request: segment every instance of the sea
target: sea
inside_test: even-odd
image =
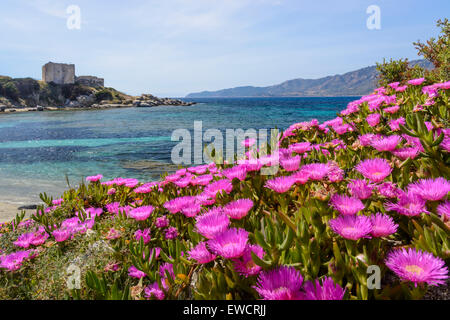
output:
[[[105,180],[117,177],[136,178],[143,182],[158,180],[164,172],[172,172],[179,167],[171,162],[171,151],[180,141],[172,141],[172,135],[177,128],[193,131],[195,122],[201,121],[202,130],[217,129],[224,133],[226,129],[285,129],[293,123],[317,119],[321,122],[332,119],[352,101],[358,97],[303,97],[301,98],[216,98],[182,99],[198,103],[192,106],[161,106],[149,108],[127,108],[100,110],[58,111],[0,114],[0,201],[22,205],[35,204],[39,202],[39,194],[44,192],[54,197],[59,197],[68,186],[76,186],[89,175],[103,174]]]

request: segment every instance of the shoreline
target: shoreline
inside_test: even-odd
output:
[[[100,110],[112,109],[127,108],[131,108],[135,107],[140,108],[150,108],[164,106],[168,107],[185,106],[190,106],[198,103],[193,103],[188,105],[177,105],[173,104],[163,105],[157,105],[149,107],[142,107],[133,105],[123,104],[107,104],[88,107],[54,107],[32,108],[11,108],[0,111],[0,115],[5,114],[17,114],[29,112],[43,112],[66,111],[77,111]]]
[[[21,204],[17,203],[13,203],[2,201],[0,201],[0,223],[11,222],[16,216],[16,214],[20,213],[22,210],[17,209],[22,206]],[[23,211],[27,212],[26,213],[26,217],[28,217],[32,214],[36,212],[36,210],[34,209],[28,209]]]

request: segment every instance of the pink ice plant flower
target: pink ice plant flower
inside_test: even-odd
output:
[[[158,217],[155,221],[155,226],[158,228],[164,228],[168,226],[169,224],[169,219],[165,216],[161,216],[163,217]]]
[[[149,228],[145,228],[147,229],[141,230],[140,229],[135,232],[134,235],[136,241],[140,241],[141,238],[145,244],[149,243],[151,239],[151,232]]]
[[[189,253],[190,258],[195,260],[199,263],[201,264],[205,264],[215,260],[216,256],[209,251],[208,250],[206,244],[206,242],[200,242],[194,248],[187,252]]]
[[[401,117],[397,119],[393,119],[388,122],[388,124],[392,131],[399,131],[400,129],[400,125],[405,125],[406,123],[405,119],[402,117]]]
[[[423,251],[410,248],[408,250],[404,248],[402,249],[394,250],[389,253],[385,262],[386,266],[390,269],[403,281],[408,281],[413,282],[417,287],[417,284],[426,283],[431,286],[444,285],[445,281],[448,277],[448,270],[443,259],[434,256],[430,253]]]
[[[384,206],[386,210],[391,211],[395,211],[400,214],[410,217],[417,216],[423,213],[428,213],[426,206],[426,200],[419,196],[418,194],[409,192],[405,193],[406,192],[399,192],[398,197],[398,203],[387,202]]]
[[[224,169],[222,172],[223,175],[230,180],[237,179],[241,181],[245,180],[245,179],[247,175],[247,170],[245,165],[238,165],[227,169]]]
[[[233,259],[233,264],[234,268],[237,272],[245,277],[253,276],[258,274],[262,268],[254,262],[251,254],[252,252],[261,259],[264,257],[265,252],[260,246],[256,245],[250,245],[248,243],[242,256],[238,259]]]
[[[265,300],[300,300],[302,296],[301,291],[303,282],[303,278],[299,271],[292,267],[282,266],[269,271],[264,271],[260,273],[257,283],[254,287],[258,294]]]
[[[151,299],[153,298],[159,300],[163,300],[165,297],[164,291],[159,288],[158,282],[155,282],[144,288],[144,294],[147,299]]]
[[[305,282],[303,287],[305,292],[303,298],[305,300],[342,300],[346,291],[338,284],[333,281],[331,277],[324,277],[321,282],[318,280]]]
[[[2,268],[6,269],[10,271],[16,271],[20,269],[23,263],[27,260],[31,259],[36,256],[37,252],[33,249],[29,249],[31,250],[18,251],[11,253],[7,255],[0,256],[0,268]]]
[[[176,238],[178,235],[178,231],[176,227],[170,227],[166,229],[165,234],[165,239],[171,240]]]
[[[207,244],[209,249],[215,254],[223,257],[227,259],[238,258],[242,256],[245,250],[248,240],[248,234],[249,234],[246,230],[242,229],[231,228],[218,235],[216,235],[214,239],[208,240]]]
[[[212,208],[204,214],[197,216],[196,221],[196,229],[198,233],[199,233],[208,239],[214,239],[217,235],[222,233],[227,230],[228,226],[229,226],[230,222],[228,215],[219,207],[215,208]]]
[[[372,224],[372,228],[371,235],[374,237],[386,237],[396,232],[399,224],[395,224],[394,220],[390,216],[379,213],[375,213],[377,214],[370,216],[370,217]]]
[[[52,200],[52,204],[56,206],[57,206],[61,205],[64,201],[64,200],[63,198],[59,198],[59,199]]]
[[[133,209],[132,210],[128,212],[128,217],[132,218],[138,221],[142,221],[148,219],[153,211],[154,209],[154,207],[150,205],[146,206],[143,206]]]
[[[340,213],[343,215],[354,215],[358,213],[360,211],[365,209],[365,207],[363,203],[362,203],[360,199],[353,197],[349,197],[345,195],[334,194],[331,198],[330,201],[330,205]]]
[[[372,114],[369,114],[366,118],[367,123],[372,127],[374,127],[379,124],[381,116],[380,114],[376,113]]]
[[[400,108],[399,104],[394,106],[388,107],[383,109],[384,112],[391,114],[395,114]]]
[[[416,85],[421,85],[425,80],[425,78],[416,78],[418,79],[413,79],[408,81],[407,83],[411,85],[418,86]]]
[[[213,182],[205,187],[204,192],[210,196],[215,197],[218,192],[224,192],[228,194],[232,191],[233,187],[232,182],[228,179],[222,179]]]
[[[353,179],[347,184],[347,188],[348,188],[352,196],[362,200],[370,198],[372,196],[372,192],[374,188],[374,186],[366,181],[367,180],[359,179]]]
[[[378,151],[382,152],[383,151],[393,151],[401,141],[402,140],[401,136],[395,135],[390,135],[392,136],[376,138],[371,141],[370,145]]]
[[[284,169],[289,172],[296,171],[299,169],[301,158],[298,154],[297,156],[283,159],[280,160],[280,163],[283,168]]]
[[[442,199],[447,196],[448,192],[450,192],[450,182],[446,179],[442,177],[439,177],[434,179],[430,178],[431,179],[422,179],[408,186],[408,191],[416,194],[426,200],[433,201],[437,201]]]
[[[330,228],[336,233],[346,239],[355,240],[366,237],[371,233],[372,229],[372,225],[371,221],[368,217],[364,216],[350,215],[343,215],[329,221]]]
[[[278,193],[283,193],[288,191],[292,186],[295,182],[295,179],[289,176],[281,176],[273,179],[267,180],[265,184],[265,187],[270,189]]]
[[[450,201],[445,201],[445,202],[438,205],[437,209],[437,213],[439,213],[444,220],[445,221],[449,221],[450,219]]]
[[[90,176],[86,177],[86,181],[92,182],[96,182],[102,179],[104,177],[100,174],[94,176]]]
[[[146,276],[146,274],[142,271],[138,269],[134,266],[130,266],[128,270],[128,275],[131,277],[140,279]]]
[[[290,152],[294,152],[298,154],[303,154],[311,150],[311,143],[309,142],[300,142],[298,143],[290,144],[288,148]]]
[[[241,219],[246,216],[253,206],[253,201],[250,199],[241,199],[230,202],[224,206],[223,211],[232,219]]]
[[[308,178],[311,180],[315,181],[319,181],[325,178],[328,174],[330,170],[330,166],[328,164],[320,163],[311,163],[313,164],[308,164],[301,167],[300,170],[308,174]]]
[[[366,178],[370,180],[375,183],[383,181],[386,177],[390,175],[392,171],[392,167],[385,159],[379,158],[375,158],[373,159],[368,159],[361,162],[354,168],[359,172]]]
[[[421,150],[417,147],[411,147],[409,148],[402,148],[396,149],[391,151],[392,154],[402,160],[405,160],[409,158],[414,159],[419,155],[420,151]]]

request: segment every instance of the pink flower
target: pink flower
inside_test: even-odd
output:
[[[158,300],[163,300],[165,297],[164,291],[160,289],[158,284],[156,281],[145,288],[144,291],[145,297],[148,299],[155,298]]]
[[[253,276],[258,274],[262,268],[256,264],[254,262],[251,254],[252,252],[261,259],[262,259],[265,253],[261,247],[257,245],[248,245],[244,251],[243,255],[238,259],[233,259],[234,268],[237,272],[245,277]]]
[[[372,127],[374,127],[379,124],[381,116],[380,114],[376,113],[375,113],[367,116],[366,119],[367,123]]]
[[[415,183],[408,185],[408,191],[416,194],[426,200],[435,201],[440,200],[446,196],[450,190],[450,182],[443,177],[439,177],[435,179],[422,179]]]
[[[320,163],[311,163],[313,164],[308,164],[301,167],[300,171],[307,173],[310,180],[319,181],[325,178],[328,174],[330,170],[330,168],[328,164]]]
[[[395,204],[388,201],[385,205],[386,210],[395,211],[400,214],[411,217],[420,215],[422,213],[429,213],[426,209],[426,200],[423,199],[417,194],[409,192],[407,193],[401,192],[398,196],[398,202]]]
[[[396,135],[392,135],[387,137],[381,138],[383,137],[373,139],[371,142],[371,146],[375,148],[378,151],[393,151],[400,142],[402,140],[401,136]]]
[[[90,176],[86,177],[86,181],[92,182],[96,182],[102,179],[104,177],[100,174],[94,176]]]
[[[379,158],[375,158],[373,159],[368,159],[361,162],[354,168],[359,172],[366,178],[374,182],[380,182],[384,180],[388,176],[389,176],[392,171],[390,164],[385,159]]]
[[[181,208],[181,211],[185,216],[189,218],[194,217],[200,212],[201,208],[201,207],[200,203],[196,202],[195,202]]]
[[[343,195],[335,194],[331,197],[330,201],[330,205],[342,214],[345,215],[354,215],[365,208],[364,204],[357,198],[350,197]]]
[[[128,273],[130,277],[139,278],[139,279],[145,277],[146,275],[145,273],[139,270],[135,267],[134,266],[130,266],[128,270]]]
[[[285,170],[290,172],[298,170],[300,165],[301,157],[297,155],[297,156],[284,159],[281,159],[280,162],[281,165]]]
[[[259,275],[257,284],[254,288],[264,300],[300,300],[301,296],[301,291],[303,279],[299,271],[292,267],[282,266],[276,269],[268,271],[264,271]]]
[[[208,195],[212,197],[215,197],[218,192],[222,192],[223,191],[227,193],[228,193],[232,192],[233,186],[230,180],[228,179],[221,179],[223,180],[218,180],[213,182],[205,187],[204,192]]]
[[[397,157],[402,160],[405,160],[409,158],[414,159],[417,157],[420,152],[420,149],[417,147],[414,147],[410,148],[401,148],[394,150],[391,151],[391,153]]]
[[[150,230],[151,229],[147,228],[143,230],[137,230],[134,234],[136,241],[140,241],[141,237],[143,240],[144,244],[146,244],[150,242],[151,238]]]
[[[56,242],[61,242],[65,241],[70,238],[72,234],[71,233],[69,229],[64,228],[62,229],[57,229],[52,232],[53,237],[54,237]]]
[[[113,228],[111,228],[106,236],[106,239],[111,240],[116,239],[120,237],[120,232],[116,230]]]
[[[298,154],[302,154],[311,150],[311,143],[309,142],[301,142],[299,143],[295,143],[289,146],[288,148],[290,152],[294,152]]]
[[[304,296],[304,300],[342,300],[346,291],[338,284],[334,283],[331,277],[323,277],[321,284],[318,279],[314,282],[310,281],[305,282],[304,287],[305,292]]]
[[[63,200],[65,199],[62,198],[58,199],[52,200],[52,204],[56,206],[62,205],[61,204],[65,201]]]
[[[221,208],[213,208],[204,214],[197,217],[196,220],[196,229],[198,233],[209,239],[213,239],[219,234],[223,233],[228,227],[230,223],[229,217],[223,212]]]
[[[0,268],[4,268],[9,270],[10,271],[14,271],[19,270],[22,265],[23,262],[29,259],[31,259],[36,255],[36,251],[32,250],[27,250],[23,251],[19,251],[11,253],[7,255],[0,256]]]
[[[403,117],[399,117],[401,118],[395,119],[390,120],[388,124],[392,131],[396,131],[400,130],[400,125],[405,125],[406,123],[405,119]]]
[[[376,186],[377,191],[379,192],[381,196],[383,196],[387,198],[396,198],[402,191],[399,189],[398,189],[396,185],[391,182],[385,182]]]
[[[266,181],[265,187],[270,189],[278,193],[283,193],[288,191],[292,186],[295,182],[295,179],[291,177],[287,176],[281,176],[273,179],[269,180]]]
[[[170,228],[166,229],[165,236],[166,239],[174,239],[178,236],[178,232],[177,228],[173,227],[168,227]]]
[[[437,213],[438,213],[443,217],[444,221],[446,221],[450,220],[450,201],[445,201],[445,202],[440,204],[437,208]]]
[[[238,199],[240,200],[233,201],[226,204],[223,210],[230,218],[235,219],[241,219],[246,216],[253,206],[253,201],[250,199]]]
[[[396,105],[394,106],[388,107],[383,109],[383,111],[387,113],[394,114],[400,109],[400,106]]]
[[[145,220],[149,218],[154,209],[154,207],[150,205],[146,206],[144,206],[133,209],[128,213],[128,216],[136,220],[141,221]]]
[[[388,254],[385,265],[404,281],[411,281],[417,286],[418,283],[426,283],[432,286],[443,285],[448,277],[448,270],[443,260],[437,257],[435,257],[430,253],[410,248],[407,250],[403,248],[403,249],[393,251]]]
[[[371,233],[372,229],[372,224],[369,218],[365,216],[349,215],[343,215],[329,221],[330,228],[336,233],[342,236],[343,238],[353,240],[357,240],[361,238],[366,237]]]
[[[245,180],[247,173],[246,166],[244,165],[239,165],[234,167],[226,169],[222,171],[223,175],[229,179],[230,180],[232,180],[236,178],[241,181]]]
[[[107,192],[108,195],[112,195],[116,193],[116,189],[114,188],[110,188]]]
[[[372,224],[373,229],[372,227],[371,235],[374,237],[385,237],[395,233],[397,230],[398,226],[399,225],[394,223],[394,221],[390,216],[381,214],[382,213],[377,213],[377,214],[370,216],[370,217]]]
[[[206,246],[206,242],[200,242],[197,246],[189,251],[188,252],[190,258],[196,260],[198,263],[203,264],[213,261],[216,257],[215,255],[209,252]]]
[[[242,256],[245,250],[247,244],[248,238],[248,232],[243,229],[239,229],[233,228],[227,230],[220,234],[215,237],[214,239],[208,240],[208,247],[214,254],[219,255],[227,259],[238,258]]]
[[[353,196],[359,199],[367,199],[371,197],[374,187],[366,181],[364,180],[359,179],[355,179],[350,181],[347,186],[352,196]]]
[[[421,85],[425,80],[425,78],[416,78],[418,79],[413,79],[408,81],[407,83],[411,85]]]
[[[158,228],[164,228],[168,226],[169,224],[169,219],[165,216],[161,216],[163,217],[158,217],[155,222],[155,226]]]

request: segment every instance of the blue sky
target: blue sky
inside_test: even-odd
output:
[[[265,86],[296,78],[314,78],[346,72],[371,65],[385,58],[401,58],[418,59],[412,41],[425,40],[438,34],[435,22],[450,12],[450,1],[446,0],[341,0],[154,0],[33,0],[0,0],[0,75],[41,79],[41,66],[50,61],[76,64],[76,75],[96,75],[105,78],[105,85],[132,94],[150,93],[162,96],[182,96],[191,92],[220,89],[244,85]],[[367,7],[375,4],[381,9],[381,30],[370,30],[366,27]],[[71,5],[78,5],[81,10],[81,30],[67,29],[67,8]]]

